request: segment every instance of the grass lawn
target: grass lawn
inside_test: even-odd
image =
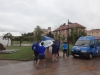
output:
[[[19,50],[21,51],[10,54],[0,54],[0,59],[9,59],[22,60],[32,60],[33,58],[33,51],[31,50],[31,46],[8,46],[10,47],[6,47],[6,49],[21,49]]]
[[[22,44],[29,44],[34,42],[23,41]],[[20,44],[20,42],[18,41],[12,41],[14,45],[15,44]]]
[[[34,54],[31,48],[31,46],[8,46],[10,47],[6,47],[6,49],[19,49],[21,51],[9,54],[0,54],[0,59],[8,59],[21,60],[32,60],[33,58],[33,54]],[[71,54],[71,51],[72,45],[69,45],[69,54]],[[62,52],[62,44],[60,48],[61,50]]]

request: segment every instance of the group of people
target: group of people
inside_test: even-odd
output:
[[[45,51],[46,49],[43,45],[45,44],[42,42],[41,41],[41,46],[39,46],[39,44],[40,42],[34,42],[32,46],[32,50],[34,51],[34,55],[35,55],[34,59],[36,62],[37,68],[40,62],[40,60],[43,60],[43,65],[45,65]]]
[[[39,44],[40,42],[34,42],[32,46],[32,50],[34,51],[34,55],[35,55],[34,59],[36,62],[36,66],[37,68],[40,62],[41,59],[43,61],[43,65],[45,65],[45,50],[48,49],[44,47],[44,43],[42,41],[41,43],[41,47]],[[57,63],[58,60],[60,47],[60,42],[58,41],[53,41],[53,44],[51,45],[52,49],[52,62],[56,61]],[[63,57],[65,57],[65,53],[67,56],[67,43],[65,41],[62,46],[63,53]]]

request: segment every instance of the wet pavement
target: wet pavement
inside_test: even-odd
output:
[[[51,60],[52,59],[47,59],[46,62],[46,66],[43,66],[41,62],[38,69],[37,67],[36,69],[36,65],[35,61],[21,61],[5,60],[0,60],[0,75],[100,75],[100,57],[96,57],[91,60],[86,59],[74,58],[70,55],[69,57],[63,58],[59,58],[58,62],[56,62],[52,63]]]

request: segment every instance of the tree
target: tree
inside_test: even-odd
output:
[[[34,36],[34,33],[32,32],[27,33],[21,34],[24,36]]]
[[[46,36],[53,38],[54,38],[54,36],[50,31]]]
[[[25,34],[27,33],[22,34],[23,38],[24,36],[23,40],[29,42],[30,42],[30,45],[33,40],[34,42],[34,33],[32,32],[28,32],[30,33]]]
[[[25,37],[26,39],[25,35],[20,36],[14,37],[13,41],[14,40],[15,41],[19,41],[21,47],[22,42],[25,41]]]
[[[3,39],[7,39],[8,41],[7,46],[8,48],[9,40],[11,40],[11,46],[12,44],[12,34],[10,33],[8,33],[4,35],[3,38]]]
[[[57,40],[59,40],[60,42],[61,38],[61,32],[59,32],[59,34],[57,36]]]
[[[78,38],[82,36],[86,36],[86,33],[83,31],[86,30],[82,27],[77,27],[79,26],[75,27],[72,27],[71,30],[71,35],[69,37],[69,41],[74,45]]]
[[[34,36],[35,34],[35,40],[37,41],[42,39],[42,34],[43,32],[41,28],[39,27],[41,26],[37,26],[36,30]]]
[[[65,41],[66,38],[65,35],[62,35],[62,39],[61,37],[62,41]]]
[[[24,36],[18,36],[20,37],[16,37],[16,40],[20,42],[20,47],[21,45],[24,40]]]
[[[55,35],[54,39],[57,40],[58,33],[56,32],[55,31]]]
[[[65,26],[67,24],[65,23],[62,25]]]

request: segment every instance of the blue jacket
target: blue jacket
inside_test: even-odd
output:
[[[33,43],[32,48],[33,51],[36,51],[36,43]]]
[[[52,44],[52,51],[56,51],[57,49],[57,45],[56,44]]]
[[[39,45],[39,44],[35,42],[34,44],[33,42],[32,49],[34,51],[38,51]]]
[[[46,48],[44,46],[40,46],[38,49],[39,55],[44,55],[45,51]]]
[[[63,46],[62,44],[63,50],[68,48],[67,44],[63,44]]]

